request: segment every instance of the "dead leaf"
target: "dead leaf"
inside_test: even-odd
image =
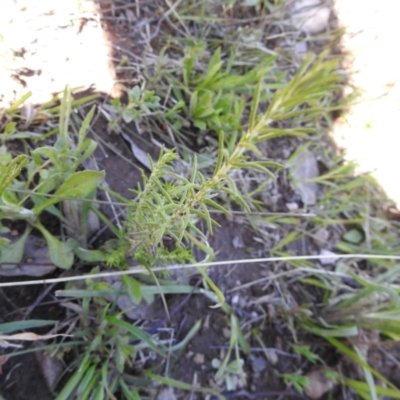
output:
[[[130,25],[136,18],[134,12],[132,10],[128,9],[126,11],[125,9],[125,14],[127,19]]]
[[[26,341],[30,341],[45,340],[53,338],[62,336],[63,337],[71,337],[72,335],[65,334],[43,335],[38,335],[32,332],[23,332],[25,333],[21,333],[10,335],[0,335],[0,340],[8,340],[12,341],[17,340]]]
[[[39,367],[46,381],[48,388],[51,390],[58,380],[64,369],[64,366],[60,359],[54,356],[53,357],[45,351],[36,351],[35,354]]]
[[[305,206],[306,205],[314,205],[316,202],[319,190],[318,184],[309,180],[311,180],[319,175],[317,161],[313,153],[309,149],[305,149],[299,153],[291,163],[289,168],[294,188],[300,195]]]
[[[19,344],[12,344],[6,341],[7,340],[1,340],[0,338],[0,348],[22,348],[23,346]]]
[[[171,387],[163,389],[160,393],[159,392],[158,399],[161,400],[177,400],[177,398],[172,387]]]
[[[316,370],[309,372],[306,376],[308,379],[308,385],[304,388],[304,392],[309,398],[314,399],[318,399],[322,397],[326,393],[334,388],[335,384],[333,380],[328,378],[325,373],[328,370]]]
[[[150,170],[151,169],[151,165],[148,157],[146,152],[139,148],[130,136],[122,131],[120,133],[125,140],[130,144],[131,150],[135,158],[144,166],[148,169]]]
[[[15,276],[24,276],[41,277],[54,271],[57,267],[52,262],[50,258],[48,248],[44,240],[29,234],[24,243],[23,257],[20,263],[16,264],[10,264],[4,263],[0,265],[0,276],[12,277]],[[1,237],[5,237],[9,239],[13,242],[17,241],[22,236],[8,235],[1,235]]]

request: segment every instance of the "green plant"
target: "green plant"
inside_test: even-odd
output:
[[[10,177],[0,181],[4,196],[3,213],[14,210],[13,218],[27,220],[29,228],[38,228],[48,242],[53,262],[65,268],[70,268],[74,254],[86,261],[106,260],[109,266],[128,268],[127,258],[133,257],[146,267],[158,285],[152,286],[139,279],[123,277],[119,291],[104,282],[88,281],[78,289],[71,287],[68,297],[79,299],[82,310],[74,335],[82,339],[73,349],[77,358],[68,369],[72,374],[57,399],[80,398],[114,398],[119,396],[130,399],[154,395],[152,381],[186,390],[194,390],[192,385],[158,375],[138,361],[138,354],[167,356],[167,349],[152,335],[127,320],[125,310],[117,310],[117,297],[129,294],[134,309],[144,298],[150,302],[156,293],[180,293],[195,290],[191,287],[170,288],[162,279],[165,275],[153,272],[153,267],[177,262],[181,264],[194,260],[193,249],[197,246],[211,258],[214,253],[207,239],[216,224],[212,212],[230,213],[230,201],[235,201],[246,210],[255,204],[251,194],[242,193],[235,177],[235,172],[242,171],[273,179],[280,164],[267,159],[259,148],[260,142],[285,136],[304,138],[314,130],[312,126],[321,115],[330,111],[331,94],[340,84],[336,60],[326,61],[325,53],[317,58],[307,56],[290,82],[277,66],[276,57],[256,43],[257,32],[247,36],[236,33],[224,41],[206,40],[187,36],[184,44],[173,38],[163,51],[177,51],[179,55],[175,69],[168,69],[161,56],[154,77],[150,75],[145,89],[138,86],[127,90],[127,101],[114,100],[102,109],[109,120],[110,130],[119,132],[132,122],[147,124],[152,127],[148,132],[167,130],[170,142],[188,143],[194,135],[198,144],[209,143],[208,153],[197,156],[179,147],[175,150],[162,149],[157,162],[150,160],[151,175],[143,174],[143,183],[133,191],[137,197],[132,201],[126,201],[126,217],[124,225],[119,231],[108,222],[118,239],[107,243],[104,249],[87,252],[85,227],[89,213],[101,214],[93,205],[96,191],[104,176],[96,171],[80,171],[84,162],[93,152],[96,144],[85,136],[93,114],[93,110],[87,115],[76,140],[68,130],[71,100],[67,92],[62,103],[58,139],[54,145],[42,146],[31,153],[32,159],[25,157],[14,159],[4,146],[1,150],[2,172]],[[247,339],[241,330],[238,318],[231,312],[230,319],[231,335],[227,354],[215,363],[217,380],[223,381],[228,389],[237,387],[246,381],[243,354],[249,354]],[[298,239],[307,229],[293,216],[264,217],[264,222],[280,227],[284,224],[302,227],[290,233],[268,250],[277,255],[284,255],[285,247]],[[44,211],[50,212],[71,228],[65,232],[76,240],[58,241],[38,220]],[[290,317],[290,323],[302,330],[317,326],[319,337],[323,333],[320,319],[311,319],[305,309],[300,307],[299,318]],[[2,243],[2,262],[16,260],[23,249],[24,236],[16,245]],[[330,321],[330,337],[335,338],[335,328],[349,336],[355,325],[347,314],[344,323]],[[334,280],[304,278],[304,283],[322,287],[334,297]],[[176,173],[174,164],[178,159],[178,153],[191,161],[191,174]],[[305,377],[289,373],[284,376],[285,381],[301,392],[305,384]],[[336,223],[339,214],[344,208],[342,202],[329,218],[316,216],[312,221],[324,225]],[[350,169],[340,169],[319,179],[331,185],[333,178],[345,180]],[[5,141],[19,137],[14,122],[8,122],[1,137]],[[318,357],[305,346],[292,347],[310,362],[318,362]],[[205,268],[200,268],[205,284],[216,292],[222,304],[224,297],[208,276]],[[180,350],[201,326],[199,320],[184,341],[170,348],[170,352]],[[332,184],[329,198],[337,198],[344,186]],[[185,22],[172,7],[168,12],[185,28]],[[266,1],[257,1],[251,5],[274,8]],[[232,1],[229,6],[222,4],[224,12],[229,12],[234,5]],[[298,268],[304,266],[304,262],[293,261],[292,265]],[[206,230],[198,228],[200,221],[206,221]],[[185,7],[206,7],[202,2]],[[358,299],[354,298],[350,305],[359,307]],[[348,183],[345,189],[355,188]],[[54,207],[62,202],[62,208]]]
[[[321,361],[320,357],[316,354],[310,350],[310,346],[306,345],[301,346],[299,345],[292,345],[294,352],[302,356],[312,363],[316,363],[317,361]]]
[[[83,331],[77,331],[74,335],[86,336],[90,343],[86,348],[84,354],[76,358],[75,363],[79,366],[58,395],[57,400],[76,398],[77,399],[88,399],[94,396],[98,398],[113,397],[115,393],[121,392],[129,399],[140,399],[138,388],[149,386],[149,381],[142,378],[136,379],[127,372],[139,366],[136,360],[138,351],[144,352],[147,348],[162,356],[166,356],[167,349],[155,340],[152,336],[141,329],[124,321],[103,301],[96,299],[98,316],[95,320],[101,322],[96,330],[89,329],[89,318],[83,326]],[[84,313],[83,317],[90,318],[90,313]],[[89,300],[83,303],[89,308]],[[94,332],[96,336],[91,336]]]
[[[296,391],[302,394],[304,392],[304,388],[306,388],[309,384],[308,378],[298,373],[287,373],[282,375],[287,386],[293,386]]]
[[[201,327],[201,320],[196,323],[191,330],[181,342],[169,347],[165,346],[151,331],[147,331],[124,319],[124,314],[143,302],[151,303],[160,291],[164,294],[179,293],[202,293],[192,286],[176,285],[167,281],[158,286],[146,285],[129,276],[123,276],[121,289],[116,289],[105,282],[87,281],[85,289],[76,289],[72,288],[58,292],[58,296],[82,300],[81,323],[74,336],[86,340],[77,344],[74,350],[77,354],[74,362],[68,368],[75,371],[57,396],[57,400],[68,399],[89,399],[95,395],[110,397],[123,395],[126,399],[142,399],[141,395],[155,396],[156,389],[151,385],[154,381],[180,387],[181,383],[171,380],[163,381],[163,377],[159,377],[143,368],[148,359],[153,359],[157,358],[157,362],[184,348]],[[119,311],[117,307],[117,301],[120,296],[129,296],[132,306]],[[190,386],[190,390],[196,389],[206,393],[214,391]]]
[[[215,132],[223,131],[236,136],[242,128],[241,120],[245,106],[245,98],[261,78],[265,79],[273,67],[274,57],[267,58],[263,63],[243,74],[239,73],[232,65],[233,58],[227,61],[222,60],[221,48],[218,48],[210,59],[205,72],[200,72],[196,70],[195,66],[204,55],[202,51],[191,51],[190,47],[186,52],[184,59],[183,82],[184,87],[175,86],[172,92],[182,105],[182,110],[188,120],[192,121],[193,125],[201,131],[211,130]]]
[[[259,112],[264,82],[261,78],[255,93],[247,129],[243,130],[235,146],[226,150],[223,131],[219,135],[218,157],[213,175],[205,177],[197,168],[196,157],[193,162],[191,175],[188,179],[175,173],[171,166],[177,155],[173,150],[162,150],[157,163],[151,162],[152,172],[148,177],[143,174],[143,186],[135,190],[136,198],[129,205],[124,229],[119,234],[119,244],[107,259],[110,264],[123,267],[126,258],[132,255],[144,265],[157,281],[158,287],[162,294],[163,289],[151,268],[161,262],[186,261],[193,259],[190,250],[191,245],[197,246],[212,257],[213,251],[207,241],[206,233],[202,232],[196,225],[198,218],[205,219],[209,233],[214,223],[210,213],[210,207],[226,213],[226,209],[213,199],[220,191],[232,197],[245,207],[247,207],[229,173],[237,169],[256,169],[270,175],[269,167],[276,168],[278,164],[268,161],[253,161],[247,154],[249,150],[259,154],[256,144],[261,141],[287,134],[285,129],[271,128],[271,124],[286,116],[290,117],[295,113],[314,113],[321,92],[334,89],[338,78],[334,73],[335,62],[325,62],[322,57],[316,60],[307,58],[303,66],[286,88],[276,92],[265,112]],[[130,343],[139,338],[150,347],[154,346],[153,339],[117,316],[111,303],[95,296],[93,291],[89,286],[88,297],[84,302],[84,309],[89,310],[89,299],[94,299],[99,314],[94,319],[99,322],[98,329],[88,331],[91,344],[85,351],[81,365],[60,394],[61,399],[77,393],[81,396],[91,393],[95,387],[98,393],[116,393],[135,382],[119,378],[110,383],[105,376],[114,369],[124,376],[134,362],[136,350]],[[236,374],[243,380],[245,376],[239,351],[248,351],[246,342],[239,327],[237,318],[231,314],[231,339],[228,353],[218,368],[216,379],[223,378],[228,384]],[[138,301],[143,285],[127,277],[122,283],[134,301]],[[221,303],[224,297],[208,277],[205,270],[201,268],[201,272],[206,282],[219,296]],[[176,249],[169,253],[164,246],[165,237],[171,239]],[[306,133],[304,129],[292,129],[289,133],[296,135]],[[98,284],[94,290],[108,289],[104,284]],[[235,354],[235,360],[230,360],[232,350]],[[102,364],[104,359],[111,360]]]
[[[145,117],[154,115],[154,110],[158,111],[161,107],[159,103],[160,99],[153,91],[144,90],[137,85],[127,91],[128,100],[126,104],[123,103],[120,98],[115,98],[111,100],[109,106],[107,103],[104,107],[103,110],[106,114],[109,121],[109,131],[120,132],[121,130],[121,120],[125,123],[129,123],[133,121],[138,121]]]
[[[170,236],[178,247],[191,242],[212,255],[212,250],[207,244],[206,237],[196,226],[197,217],[205,219],[210,234],[214,223],[208,208],[213,208],[225,213],[229,211],[212,199],[222,192],[230,196],[247,210],[247,206],[230,175],[235,169],[256,169],[268,175],[273,176],[268,168],[280,168],[278,163],[265,160],[251,160],[248,150],[261,157],[261,153],[256,146],[260,142],[286,135],[303,135],[310,130],[302,128],[295,128],[288,130],[270,127],[273,122],[303,114],[314,114],[318,112],[321,94],[335,89],[339,78],[334,72],[336,61],[325,61],[322,55],[316,60],[309,56],[297,73],[285,88],[276,92],[265,112],[260,112],[259,108],[264,86],[263,78],[259,80],[254,96],[247,129],[242,132],[235,145],[230,149],[225,148],[224,131],[219,132],[218,156],[213,174],[208,178],[197,170],[197,163],[194,157],[190,179],[173,173],[171,165],[177,156],[172,149],[161,153],[158,162],[152,165],[152,172],[149,178],[143,177],[145,186],[136,190],[137,200],[130,208],[127,217],[126,230],[129,252],[150,254],[157,260],[157,250],[162,248],[162,239]]]
[[[25,231],[19,239],[12,244],[6,241],[2,246],[0,261],[4,264],[16,264],[22,260],[25,242],[29,234],[34,228],[40,231],[48,245],[50,258],[54,264],[62,268],[70,268],[73,262],[74,255],[73,251],[78,245],[85,246],[87,233],[86,229],[88,215],[92,208],[91,203],[74,202],[74,199],[92,199],[96,189],[104,179],[104,173],[97,171],[77,171],[87,158],[91,156],[96,147],[96,143],[92,140],[86,138],[86,133],[94,112],[94,108],[89,112],[80,130],[76,146],[69,132],[69,118],[71,110],[71,97],[69,89],[65,89],[61,104],[59,123],[59,134],[54,146],[45,146],[34,149],[31,154],[31,161],[25,154],[12,159],[4,147],[2,161],[0,165],[1,174],[0,199],[0,218],[27,221],[27,226]],[[69,239],[65,242],[59,240],[45,228],[40,219],[41,215],[45,210],[58,218],[70,228],[71,236],[75,236],[77,240]],[[63,203],[64,213],[54,206],[58,203]],[[46,196],[52,194],[50,198]]]
[[[240,350],[242,350],[244,354],[249,355],[249,348],[241,330],[237,317],[231,312],[230,319],[230,340],[228,350],[222,362],[216,358],[212,362],[212,366],[217,369],[215,376],[216,382],[220,384],[223,380],[228,391],[235,390],[246,385],[246,374],[243,369],[244,360],[240,356]],[[235,359],[230,362],[232,351],[234,350]]]

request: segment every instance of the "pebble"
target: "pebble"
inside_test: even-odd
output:
[[[293,202],[288,202],[290,203],[286,203],[286,206],[289,211],[295,211],[299,209],[299,207],[297,203]]]
[[[278,356],[277,352],[273,349],[268,349],[266,354],[267,358],[271,365],[276,365],[278,362]]]
[[[205,360],[205,358],[204,354],[198,353],[196,353],[193,358],[193,362],[196,364],[203,364]]]
[[[231,334],[231,330],[229,328],[225,327],[226,328],[223,328],[222,332],[224,337],[228,339],[230,338]]]
[[[297,0],[293,5],[292,9],[293,11],[292,17],[292,21],[294,25],[297,29],[301,30],[306,33],[311,35],[320,33],[328,27],[330,15],[330,8],[321,4],[320,0]]]
[[[329,238],[329,231],[326,229],[322,227],[316,230],[315,235],[314,242],[318,245],[322,245],[326,244]]]
[[[250,358],[254,371],[261,372],[267,368],[267,364],[266,360],[262,357],[258,356],[255,356],[251,355]]]
[[[189,351],[186,353],[186,357],[189,358],[191,358],[193,355],[194,354],[193,351]]]
[[[338,255],[335,253],[331,251],[323,249],[320,250],[320,255],[324,256],[326,257],[322,258],[319,260],[322,265],[332,265],[336,263],[339,259]]]

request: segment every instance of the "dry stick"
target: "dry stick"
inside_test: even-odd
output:
[[[233,264],[245,264],[266,263],[288,261],[314,260],[329,259],[335,258],[335,260],[356,258],[369,259],[400,260],[400,256],[379,255],[367,254],[340,254],[336,255],[309,255],[299,256],[277,257],[258,258],[254,259],[232,260],[209,262],[203,262],[181,265],[174,265],[166,267],[155,267],[151,270],[155,272],[160,271],[202,267],[223,266]],[[0,287],[7,287],[31,285],[65,282],[88,279],[102,278],[114,276],[119,276],[139,274],[148,274],[148,271],[142,267],[135,267],[129,270],[107,272],[92,274],[86,274],[78,276],[28,281],[18,282],[8,282],[0,283]],[[349,274],[305,267],[276,274],[273,278],[275,279],[279,277],[290,275],[295,272],[306,272],[314,274],[322,274],[340,277],[351,278]]]

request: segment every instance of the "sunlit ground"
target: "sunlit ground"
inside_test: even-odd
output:
[[[352,79],[355,86],[362,90],[362,97],[336,125],[333,134],[338,144],[346,149],[348,159],[357,161],[361,172],[372,172],[388,195],[400,206],[400,183],[399,179],[400,167],[400,60],[399,51],[400,25],[399,21],[400,9],[400,2],[395,0],[383,0],[379,1],[365,0],[335,0],[335,6],[341,25],[347,27],[347,33],[343,43],[346,50],[351,53],[348,65],[352,72]]]
[[[40,104],[50,99],[52,94],[63,90],[67,83],[73,88],[80,87],[88,88],[92,86],[94,90],[110,93],[114,84],[113,79],[112,64],[109,57],[110,47],[99,22],[99,13],[97,7],[92,1],[76,0],[61,1],[43,0],[38,1],[26,0],[2,0],[0,16],[0,107],[18,99],[29,90],[33,94],[29,101],[35,104]]]

